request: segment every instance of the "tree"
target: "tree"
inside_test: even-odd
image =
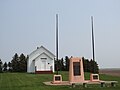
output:
[[[83,62],[84,72],[90,72],[90,64],[89,60],[84,58],[83,56],[82,58]]]
[[[61,59],[59,59],[58,62],[58,69],[62,71],[64,71],[64,62],[63,58]]]
[[[69,71],[69,57],[67,55],[65,58],[65,70],[68,71]]]
[[[64,61],[62,57],[61,62],[61,70],[64,71],[65,71]]]
[[[19,58],[20,59],[19,64],[20,73],[21,72],[26,72],[27,70],[27,59],[23,53],[22,53]]]
[[[3,64],[0,58],[0,74],[2,71],[2,64]]]
[[[18,61],[19,63],[19,58],[17,53],[15,53],[15,55],[13,57],[12,62],[11,60],[12,70],[14,72],[18,72],[19,70],[19,65]]]
[[[8,62],[8,71],[12,72],[10,71],[12,71],[12,66],[11,62]]]
[[[90,62],[90,72],[93,73],[99,73],[99,68],[97,62],[95,62],[95,61],[91,59]]]
[[[17,53],[13,56],[13,60],[12,58],[11,63],[10,62],[8,63],[9,69],[9,71],[18,72],[26,72],[27,70],[27,61],[28,57],[27,57],[22,53],[20,56],[20,58]]]
[[[97,62],[95,62],[95,61],[91,59],[89,62],[89,60],[84,58],[85,57],[82,57],[84,70],[85,72],[98,73],[99,73],[99,68]]]
[[[87,72],[87,62],[85,58],[83,57],[82,56],[83,64],[84,72]]]
[[[94,61],[95,67],[94,71],[96,72],[94,73],[99,73],[99,67],[96,61]]]
[[[6,73],[7,69],[7,62],[5,62],[3,66],[3,71],[5,71]]]
[[[55,60],[55,71],[56,71],[59,70],[57,71],[61,70],[61,64],[60,60]]]

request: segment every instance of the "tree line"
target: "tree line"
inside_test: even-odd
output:
[[[84,72],[98,73],[99,73],[99,67],[96,61],[92,60],[93,59],[90,60],[83,57],[82,56],[83,64]],[[63,58],[62,58],[57,61],[56,59],[55,62],[55,70],[62,71],[69,71],[69,63],[70,59],[67,55],[64,60]]]
[[[28,56],[26,56],[22,53],[19,57],[17,53],[15,53],[15,54],[10,62],[7,63],[6,61],[3,65],[1,58],[0,61],[0,72],[27,72],[27,62]],[[99,73],[99,67],[96,61],[92,60],[93,59],[90,60],[83,57],[82,58],[83,62],[84,72]],[[69,64],[70,58],[67,56],[64,57],[66,58],[62,58],[57,61],[56,59],[55,62],[55,72],[56,70],[63,71],[69,71]]]
[[[7,63],[6,61],[3,65],[3,63],[1,59],[0,60],[0,72],[26,72],[27,70],[27,61],[28,57],[23,54],[24,53],[20,54],[20,55],[19,57],[17,53],[15,53],[15,54],[10,62]]]

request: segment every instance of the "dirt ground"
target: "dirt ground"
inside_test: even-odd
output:
[[[120,76],[120,69],[100,69],[99,72],[101,74],[106,74],[114,76]]]

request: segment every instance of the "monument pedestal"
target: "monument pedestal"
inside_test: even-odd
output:
[[[69,82],[72,83],[77,83],[84,82],[84,76],[83,63],[82,58],[76,58],[78,57],[74,58],[76,57],[72,58],[74,57],[70,58],[69,72]]]
[[[62,76],[60,75],[54,75],[53,78],[53,82],[51,83],[56,84],[60,84],[62,81]]]
[[[90,77],[90,81],[100,81],[99,78],[99,74],[92,74],[91,72]]]

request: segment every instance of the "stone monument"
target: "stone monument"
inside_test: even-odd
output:
[[[53,82],[51,83],[56,84],[60,84],[62,81],[62,76],[60,75],[54,75],[53,78]]]
[[[90,79],[91,83],[93,81],[100,81],[99,78],[99,74],[95,74],[91,73],[90,75]]]
[[[69,83],[80,83],[84,82],[84,76],[83,63],[82,58],[75,57],[71,57],[70,60],[70,61],[69,65],[70,63],[69,68]]]

